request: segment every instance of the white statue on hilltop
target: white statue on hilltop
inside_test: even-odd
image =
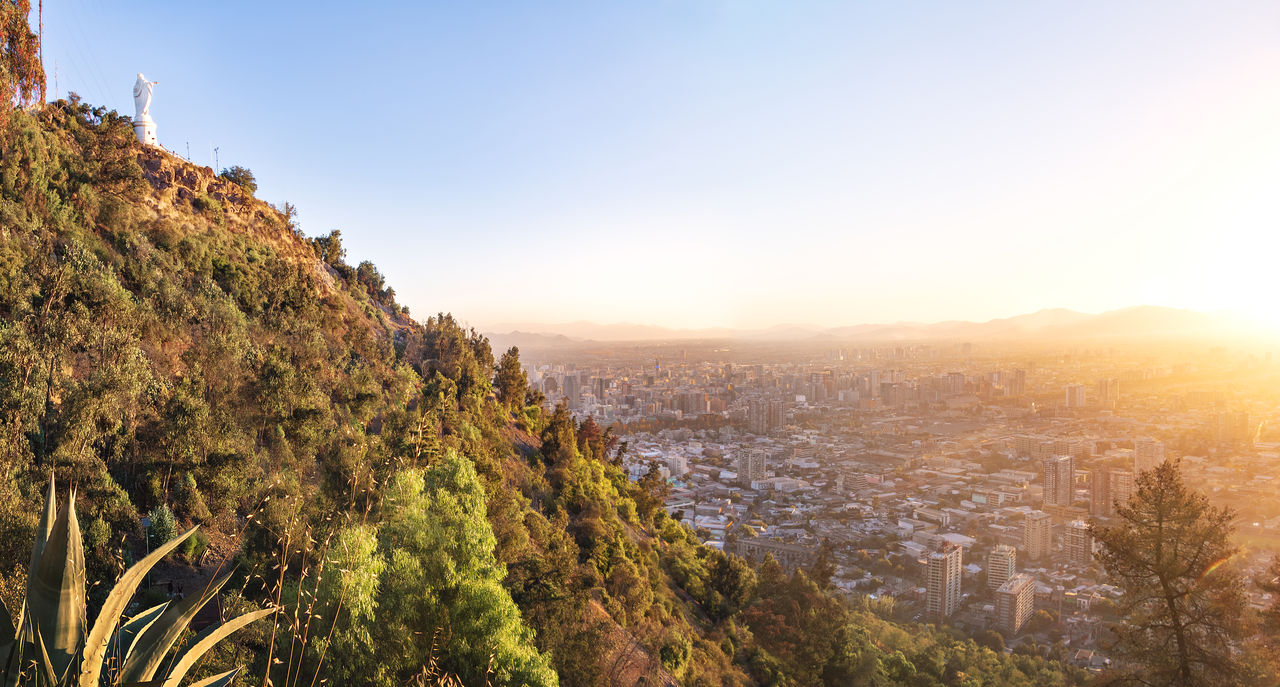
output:
[[[153,87],[159,83],[146,80],[142,73],[138,73],[133,92],[136,110],[133,126],[136,135],[140,143],[145,146],[159,146],[156,134],[156,124],[149,114],[149,109],[153,94]]]
[[[136,82],[134,86],[133,92],[136,110],[135,120],[144,120],[150,118],[149,109],[153,94],[153,88],[159,82],[151,82],[146,80],[142,73],[138,73]]]

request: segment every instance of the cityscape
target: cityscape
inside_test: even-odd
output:
[[[1121,592],[1102,577],[1088,521],[1106,524],[1134,493],[1136,476],[1170,459],[1217,503],[1237,509],[1241,539],[1252,544],[1239,565],[1260,572],[1270,559],[1264,548],[1280,543],[1280,503],[1273,498],[1280,475],[1280,370],[1269,352],[1203,344],[1152,348],[1117,345],[1008,349],[996,344],[944,343],[817,347],[685,342],[628,345],[593,342],[580,348],[525,353],[530,381],[551,402],[563,402],[578,416],[615,428],[626,446],[623,462],[633,481],[654,470],[671,484],[665,507],[676,518],[691,525],[706,544],[759,563],[768,555],[788,569],[809,568],[823,555],[836,563],[832,583],[845,592],[891,598],[906,618],[954,626],[972,635],[997,629],[1009,644],[1062,642],[1072,663],[1097,673],[1111,662],[1101,643]],[[1268,593],[1254,592],[1250,603],[1260,610],[1273,601]]]

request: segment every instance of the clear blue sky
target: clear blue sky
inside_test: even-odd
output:
[[[310,235],[341,228],[351,261],[373,260],[417,315],[447,310],[480,327],[583,319],[688,327],[992,318],[1056,306],[1095,312],[1142,303],[1207,309],[1240,308],[1280,321],[1275,271],[1280,205],[1280,2],[811,2],[796,0],[336,3],[46,1],[46,68],[60,89],[132,114],[131,86],[138,71],[159,82],[152,110],[162,145],[211,166],[210,145],[218,145],[221,164],[251,167],[265,200],[294,202]]]

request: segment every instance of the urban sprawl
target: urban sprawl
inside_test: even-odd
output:
[[[907,619],[944,624],[972,634],[996,629],[1011,647],[1023,642],[1062,643],[1071,662],[1096,671],[1108,663],[1100,641],[1119,594],[1097,566],[1089,520],[1105,524],[1134,491],[1138,475],[1168,459],[1176,460],[1191,483],[1239,513],[1237,532],[1252,555],[1242,564],[1260,571],[1268,559],[1261,550],[1280,540],[1280,502],[1273,498],[1280,479],[1280,437],[1267,435],[1278,409],[1273,390],[1243,383],[1273,369],[1269,353],[1248,353],[1207,346],[1158,354],[1105,347],[1064,352],[1006,351],[975,344],[864,347],[789,353],[758,347],[755,361],[750,347],[654,345],[577,352],[545,352],[528,357],[530,381],[551,401],[564,401],[577,416],[615,427],[627,444],[624,461],[632,480],[657,470],[671,485],[666,510],[692,527],[705,542],[758,563],[769,555],[786,569],[806,568],[823,556],[836,564],[832,584],[849,592],[890,600]],[[1270,600],[1255,592],[1258,607]]]

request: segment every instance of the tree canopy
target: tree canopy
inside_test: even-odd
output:
[[[1089,528],[1101,545],[1100,560],[1109,578],[1124,591],[1118,606],[1124,621],[1114,626],[1113,649],[1121,664],[1109,680],[1156,686],[1178,686],[1248,684],[1253,680],[1247,663],[1242,660],[1241,641],[1248,633],[1244,583],[1230,559],[1239,551],[1231,542],[1233,512],[1228,508],[1211,506],[1205,496],[1184,483],[1177,462],[1169,461],[1138,476],[1135,492],[1128,502],[1117,504],[1115,524],[1092,523]]]

